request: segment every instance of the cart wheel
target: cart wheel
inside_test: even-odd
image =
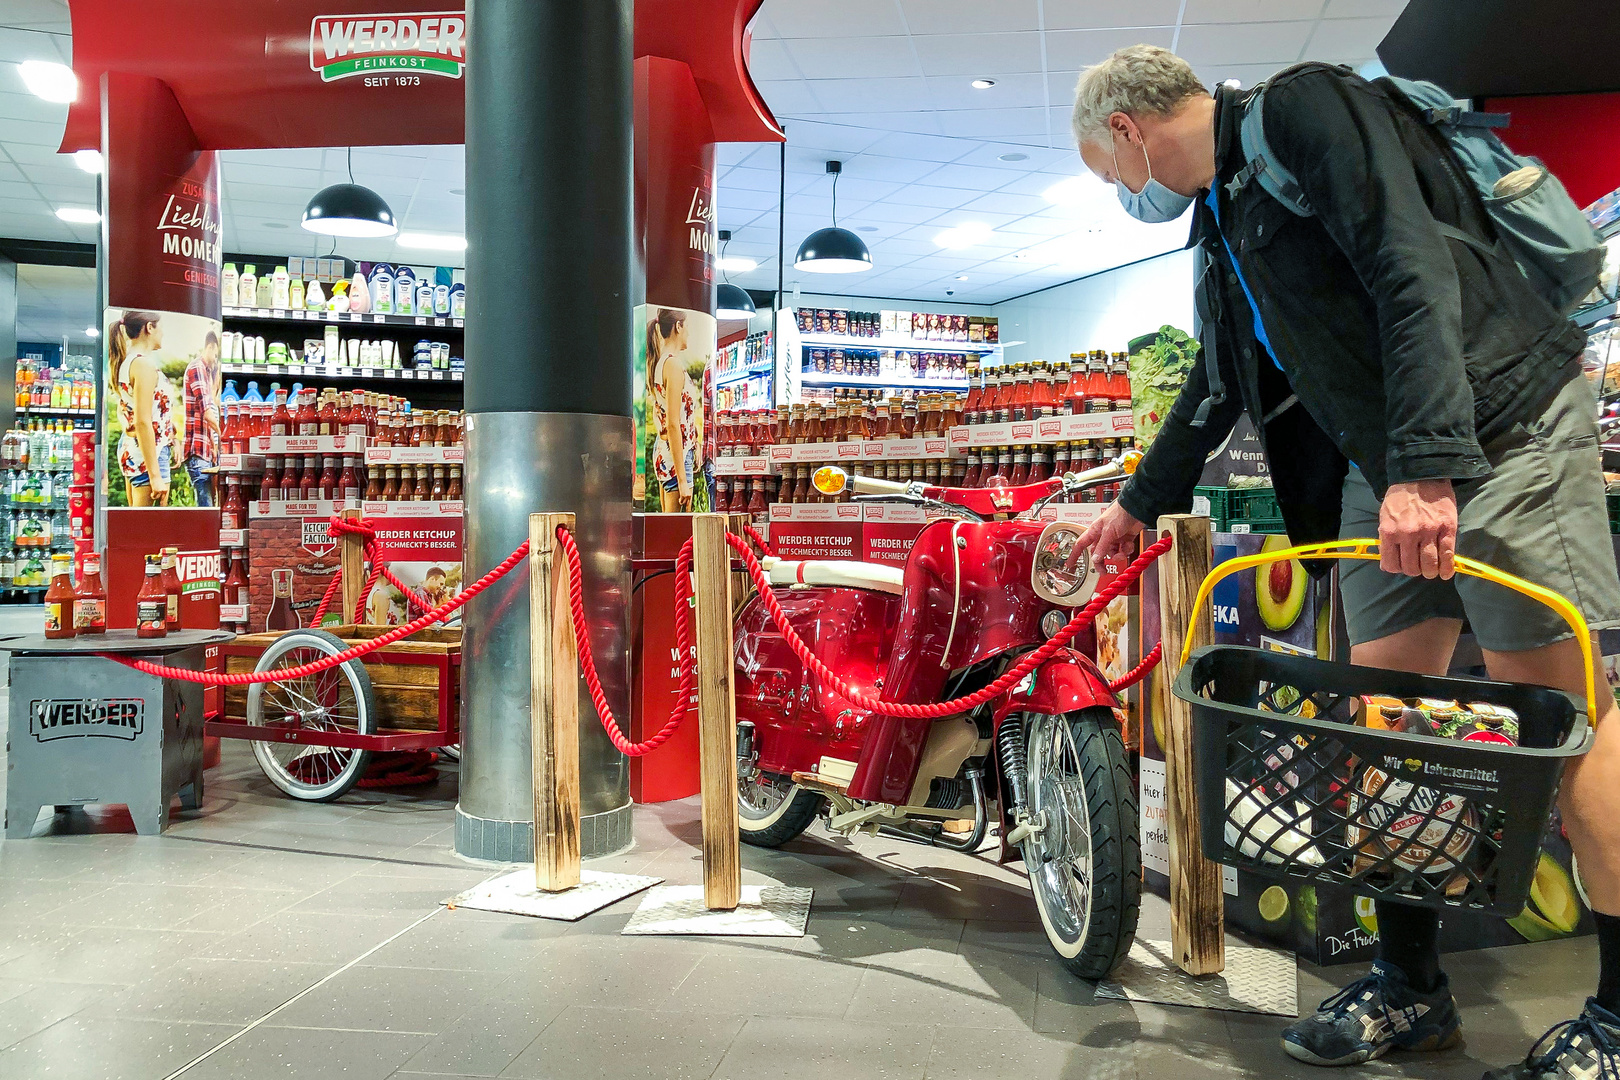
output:
[[[370,679],[359,660],[350,660],[336,667],[294,680],[249,685],[245,721],[250,725],[289,729],[297,728],[368,735],[376,731],[376,711]],[[280,789],[294,798],[311,801],[332,801],[347,793],[362,776],[370,757],[370,751],[290,742],[253,740],[253,751],[265,775]],[[305,665],[346,651],[350,646],[332,634],[317,630],[297,630],[284,634],[264,651],[255,669],[259,672]]]

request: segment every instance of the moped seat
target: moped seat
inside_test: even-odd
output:
[[[897,595],[901,594],[904,572],[902,567],[874,563],[838,560],[816,560],[794,561],[768,558],[760,561],[773,585],[791,586],[798,585],[860,588]]]

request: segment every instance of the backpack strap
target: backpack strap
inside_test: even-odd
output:
[[[1265,191],[1297,216],[1308,217],[1314,213],[1295,176],[1276,161],[1266,140],[1263,124],[1263,106],[1265,87],[1263,83],[1255,88],[1244,105],[1244,111],[1240,124],[1240,142],[1246,163],[1226,185],[1229,196],[1234,196],[1251,180],[1257,181]]]

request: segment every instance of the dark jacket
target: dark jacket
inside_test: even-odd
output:
[[[1298,217],[1251,180],[1233,192],[1232,180],[1245,163],[1238,130],[1246,95],[1223,86],[1217,92],[1215,154],[1221,225],[1199,194],[1190,246],[1200,248],[1197,300],[1204,350],[1213,352],[1222,384],[1201,427],[1192,422],[1212,388],[1205,360],[1196,365],[1150,450],[1120,496],[1124,510],[1149,525],[1162,513],[1188,512],[1205,457],[1222,443],[1245,408],[1259,429],[1289,535],[1297,544],[1337,538],[1341,487],[1349,459],[1360,467],[1381,499],[1391,482],[1484,477],[1491,470],[1479,445],[1531,415],[1578,370],[1584,335],[1532,290],[1510,259],[1442,235],[1437,220],[1494,244],[1495,234],[1478,197],[1435,132],[1374,85],[1344,69],[1311,63],[1289,69],[1268,81],[1263,112],[1266,137],[1278,162],[1295,175],[1315,215]],[[1222,231],[1257,304],[1281,371],[1255,338],[1252,310],[1232,271]]]

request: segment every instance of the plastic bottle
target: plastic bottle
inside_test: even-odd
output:
[[[369,283],[371,298],[371,311],[375,313],[388,314],[394,311],[393,296],[394,282],[392,268],[387,263],[378,263],[373,266]]]
[[[238,280],[238,307],[256,307],[257,291],[257,284],[256,267],[252,264],[245,264]]]
[[[272,310],[284,311],[288,309],[290,304],[290,281],[286,265],[277,265],[271,277],[271,301],[270,306]]]
[[[85,556],[83,564],[83,575],[74,596],[74,631],[80,635],[96,635],[105,633],[105,590],[101,577],[101,560],[99,554],[91,553]]]
[[[223,267],[220,280],[221,284],[221,307],[233,308],[238,306],[238,283],[239,277],[237,269],[234,263],[226,263]]]
[[[431,283],[424,278],[417,285],[415,296],[415,315],[428,316],[433,314],[434,306],[434,289]]]
[[[348,288],[349,310],[355,313],[366,313],[371,310],[372,298],[370,290],[364,276],[357,270]]]
[[[289,285],[289,310],[300,311],[305,310],[306,296],[306,289],[302,278],[292,278]]]
[[[137,624],[136,631],[139,638],[160,638],[166,636],[166,619],[167,603],[163,580],[162,555],[149,553],[145,558],[144,579],[137,595],[136,610]]]
[[[259,390],[257,380],[247,382],[246,392],[242,395],[242,400],[249,403],[256,404],[262,403],[265,400]]]
[[[466,312],[466,292],[464,283],[457,282],[450,287],[450,314],[453,319],[464,319]]]
[[[64,554],[56,554],[51,557],[51,578],[49,587],[44,596],[44,635],[48,640],[69,639],[75,637],[75,618],[74,591],[72,575],[72,556]]]
[[[332,312],[345,311],[349,310],[349,303],[346,293],[348,285],[348,281],[338,281],[332,285],[331,293],[327,300],[325,309]]]
[[[416,294],[416,284],[414,272],[407,266],[399,266],[395,272],[394,279],[394,314],[408,316],[415,314],[414,305]]]
[[[178,576],[178,549],[172,546],[163,548],[161,566],[161,581],[165,596],[165,607],[164,626],[166,632],[177,632],[181,631],[180,614],[180,584]]]
[[[307,283],[305,294],[305,307],[306,311],[320,312],[326,310],[326,296],[321,284],[318,280],[313,280]]]

